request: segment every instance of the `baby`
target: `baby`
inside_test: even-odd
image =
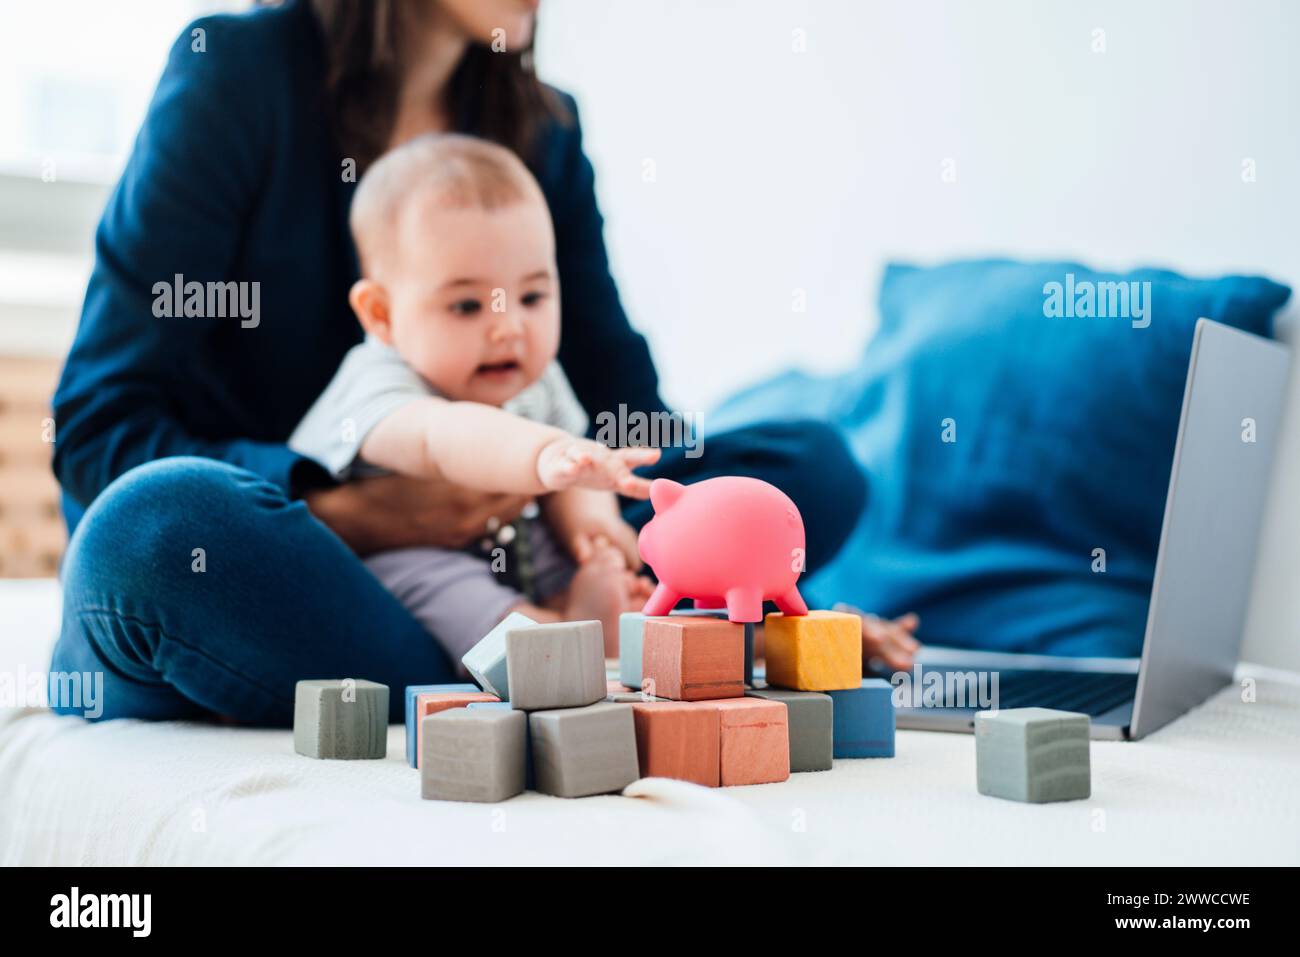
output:
[[[541,190],[522,162],[504,148],[465,135],[420,136],[382,157],[364,174],[353,199],[350,222],[363,273],[348,298],[368,337],[347,354],[337,373],[290,438],[290,447],[316,460],[342,480],[385,471],[452,482],[487,491],[539,495],[543,522],[529,519],[503,529],[491,528],[478,554],[428,547],[400,549],[368,557],[366,565],[458,662],[462,655],[512,610],[540,621],[600,619],[609,649],[616,646],[618,614],[641,607],[652,586],[628,566],[635,557],[635,533],[622,520],[614,493],[645,499],[650,483],[630,470],[658,461],[658,449],[616,449],[585,439],[586,417],[556,360],[560,331],[560,304],[552,222]]]

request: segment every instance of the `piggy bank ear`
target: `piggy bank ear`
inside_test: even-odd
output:
[[[656,513],[666,511],[679,499],[685,490],[685,485],[666,479],[656,479],[651,483],[650,494],[651,501]]]

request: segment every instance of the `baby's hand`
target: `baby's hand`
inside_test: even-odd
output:
[[[634,448],[612,449],[600,443],[576,437],[565,436],[556,439],[544,446],[538,458],[537,469],[540,480],[547,489],[554,490],[577,487],[599,490],[612,490],[631,498],[646,499],[649,495],[650,480],[633,475],[631,469],[657,462],[661,451],[653,448]]]

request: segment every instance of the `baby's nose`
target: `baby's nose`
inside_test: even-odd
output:
[[[520,337],[524,331],[524,324],[519,318],[517,312],[508,308],[495,316],[495,320],[492,326],[491,334],[493,342],[501,342]]]

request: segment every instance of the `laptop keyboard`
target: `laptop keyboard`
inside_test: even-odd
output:
[[[999,674],[998,705],[1003,710],[1024,707],[1041,707],[1081,713],[1097,716],[1134,699],[1136,692],[1137,674],[1126,674],[1039,670],[1000,670]]]
[[[1132,700],[1137,693],[1137,675],[1105,674],[1083,671],[1003,671],[998,674],[998,706],[1003,709],[1016,708],[1055,708],[1061,711],[1077,711],[1083,714],[1099,715]]]

